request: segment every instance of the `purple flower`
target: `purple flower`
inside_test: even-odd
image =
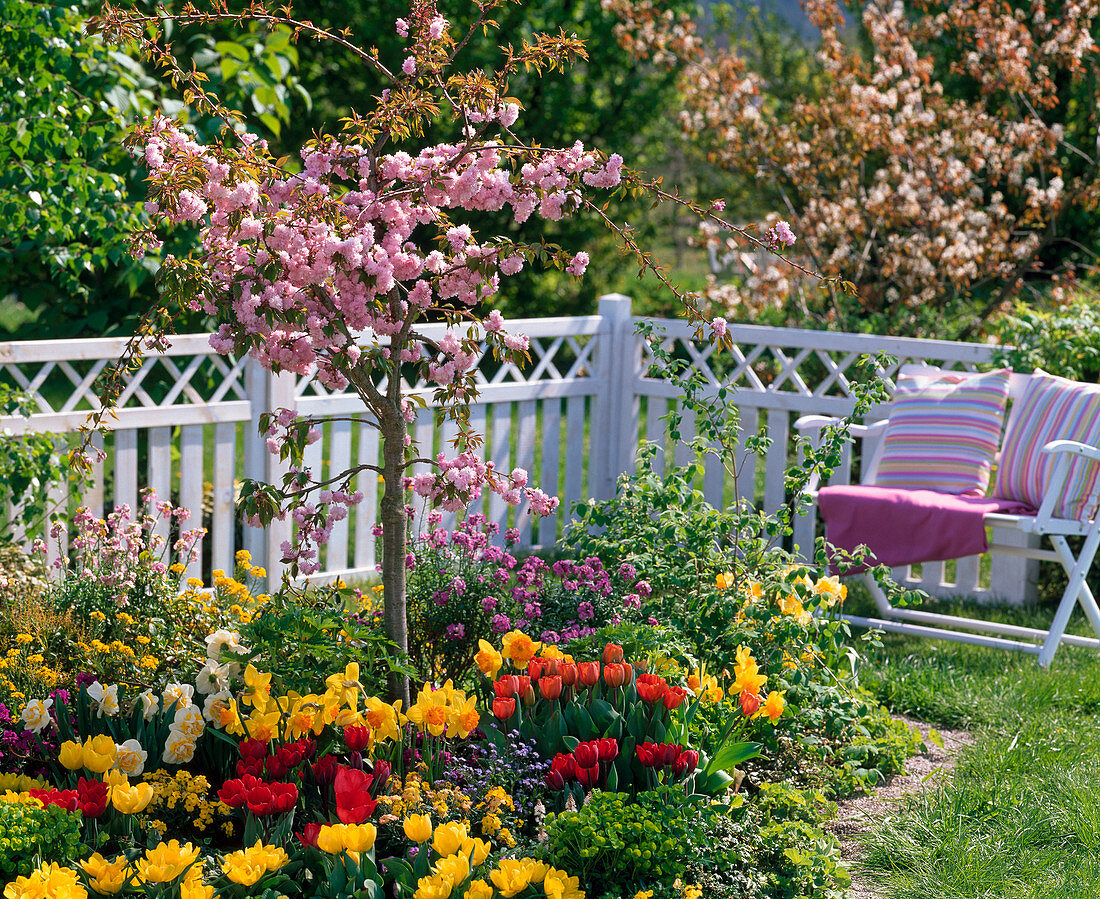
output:
[[[511,630],[512,625],[510,619],[504,614],[499,613],[491,619],[490,625],[493,631],[499,633],[505,633]]]
[[[579,620],[589,620],[593,618],[595,613],[592,604],[586,601],[579,604],[577,608],[577,612]]]
[[[459,623],[455,623],[447,626],[446,633],[449,640],[461,640],[465,635],[465,628],[463,624]]]
[[[497,608],[498,600],[492,596],[486,596],[482,598],[481,603],[482,610],[487,614],[492,612]]]

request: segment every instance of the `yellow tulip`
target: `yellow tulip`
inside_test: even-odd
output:
[[[376,828],[373,824],[364,823],[355,825],[346,825],[343,834],[344,847],[347,851],[356,853],[369,851],[374,845],[377,833]]]
[[[433,826],[430,817],[426,815],[412,814],[407,817],[403,823],[404,833],[409,840],[416,843],[422,843],[427,841],[432,838]]]
[[[345,848],[344,844],[343,833],[344,825],[325,825],[321,827],[317,837],[317,842],[318,848],[325,852],[332,854],[336,854],[342,852]]]
[[[83,752],[81,744],[73,741],[66,741],[60,746],[59,761],[67,770],[76,770],[83,767]]]
[[[154,793],[153,786],[147,783],[141,783],[131,786],[113,786],[110,791],[110,800],[115,809],[124,814],[136,814],[145,810],[151,802]]]
[[[112,766],[116,755],[116,744],[110,736],[104,735],[99,735],[87,739],[83,745],[82,752],[83,765],[86,769],[95,773],[102,774]]]
[[[434,832],[433,848],[442,857],[456,854],[469,836],[465,826],[457,821],[438,825]]]

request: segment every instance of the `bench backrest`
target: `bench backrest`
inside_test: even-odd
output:
[[[1034,375],[1029,374],[1013,372],[1009,380],[1008,399],[1012,403],[1001,438],[1012,424],[1021,406],[1017,401],[1021,398]],[[919,363],[902,365],[898,372],[898,376],[922,376],[935,377],[944,372],[942,368]],[[876,441],[866,472],[864,483],[873,485],[876,480],[880,461],[885,442],[879,437]],[[887,405],[883,419],[888,419],[889,407]]]

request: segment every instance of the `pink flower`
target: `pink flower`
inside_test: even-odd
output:
[[[578,277],[583,275],[589,263],[589,256],[587,252],[581,251],[576,254],[568,265],[566,270],[570,273]]]
[[[402,72],[408,76],[412,76],[416,71],[416,62],[415,58],[410,56],[403,61],[402,68]]]

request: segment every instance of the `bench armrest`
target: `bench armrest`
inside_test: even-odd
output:
[[[1070,454],[1082,456],[1096,462],[1100,462],[1100,449],[1080,442],[1068,440],[1057,440],[1043,446],[1041,452],[1045,454]]]
[[[817,432],[827,426],[837,424],[843,420],[839,417],[816,415],[808,415],[798,418],[794,423],[794,428],[800,432]],[[877,434],[886,427],[889,419],[882,419],[869,424],[850,424],[849,432],[853,438],[863,438]]]
[[[1041,529],[1053,516],[1055,505],[1062,496],[1069,473],[1072,456],[1080,456],[1095,464],[1100,462],[1100,449],[1080,442],[1068,440],[1058,440],[1045,444],[1040,453],[1057,456],[1053,471],[1035,521],[1036,528]]]

